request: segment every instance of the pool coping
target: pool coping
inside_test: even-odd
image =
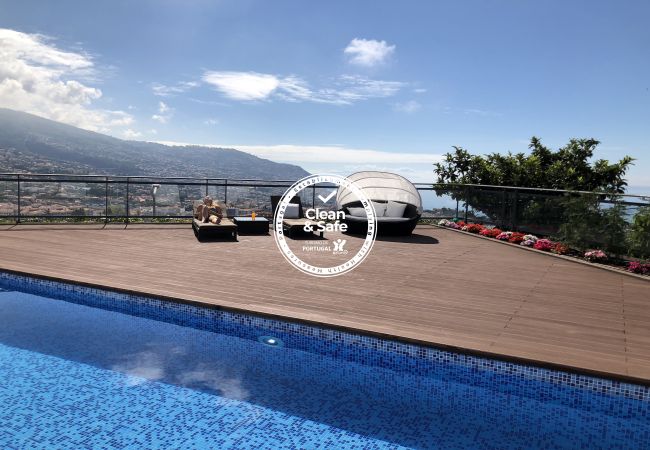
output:
[[[4,268],[0,265],[0,271],[15,275],[75,285],[90,288],[160,300],[180,304],[190,305],[195,307],[260,317],[280,321],[339,331],[347,333],[420,346],[427,348],[500,361],[558,371],[579,375],[599,378],[612,381],[650,387],[650,379],[643,378],[612,372],[603,371],[565,364],[546,361],[523,357],[456,346],[370,330],[328,323],[320,321],[264,312],[248,309],[209,303],[190,298],[168,296],[160,294],[89,282]]]

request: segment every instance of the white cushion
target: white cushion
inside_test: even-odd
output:
[[[366,216],[365,209],[361,207],[348,207],[347,210],[348,208],[349,215],[359,217],[364,217]]]
[[[371,201],[374,207],[375,211],[377,217],[382,217],[385,215],[386,209],[386,203],[381,203],[373,201]]]
[[[299,205],[294,203],[291,203],[287,205],[287,206],[284,213],[284,218],[287,219],[298,219],[299,217]]]
[[[385,216],[390,217],[403,217],[407,204],[395,202],[393,201],[389,201],[387,207]]]

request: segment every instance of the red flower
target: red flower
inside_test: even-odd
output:
[[[502,230],[501,230],[497,228],[485,228],[479,232],[481,233],[479,234],[492,238],[497,238],[495,237],[502,233]]]
[[[471,233],[477,234],[481,232],[484,228],[482,225],[478,224],[470,224],[468,225],[467,226],[467,231]]]
[[[510,236],[509,242],[516,244],[520,244],[523,241],[524,233],[516,232],[514,232],[511,237]]]
[[[567,254],[569,250],[568,246],[559,242],[554,244],[553,248],[550,250],[554,253],[558,254],[563,255]]]

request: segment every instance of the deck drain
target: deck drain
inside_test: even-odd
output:
[[[283,341],[280,339],[276,337],[270,336],[259,336],[258,341],[268,346],[275,347],[283,347],[284,345]]]

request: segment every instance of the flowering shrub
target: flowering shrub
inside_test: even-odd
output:
[[[441,226],[454,229],[459,228],[456,224],[455,222],[445,219],[441,219],[438,223],[439,226]]]
[[[506,232],[502,232],[498,235],[496,237],[497,240],[505,241],[509,241],[513,234],[513,232],[507,231]]]
[[[560,255],[564,255],[568,253],[569,249],[570,248],[566,245],[559,242],[554,244],[553,248],[551,250],[552,252]]]
[[[646,263],[646,264],[633,261],[634,262],[629,262],[627,266],[627,270],[633,273],[642,274],[650,274],[650,264]]]
[[[465,231],[475,234],[476,234],[480,233],[484,228],[482,225],[478,224],[469,224],[465,226],[467,228],[462,230]]]
[[[593,251],[588,251],[584,253],[584,258],[588,260],[588,261],[595,262],[603,261],[607,259],[607,255],[601,250],[591,250]]]
[[[465,225],[463,221],[456,222],[445,219],[441,219],[438,223],[439,226],[441,226],[454,229],[460,229]]]
[[[533,248],[544,251],[549,251],[554,247],[554,243],[547,239],[539,239],[533,244]]]
[[[492,238],[495,238],[503,231],[497,228],[485,228],[479,232],[480,235]]]
[[[523,233],[515,232],[514,231],[508,241],[515,244],[520,244],[522,243],[524,239],[524,235]]]
[[[548,239],[541,239],[534,235],[517,232],[505,231],[495,227],[487,227],[480,224],[466,223],[460,220],[452,221],[445,219],[441,219],[438,223],[439,226],[460,230],[524,246],[561,255],[569,254],[570,249],[567,245],[561,242],[553,242]],[[633,273],[646,275],[650,275],[650,263],[630,262],[627,265],[626,270]],[[592,250],[584,253],[584,258],[591,262],[605,262],[608,258],[606,254],[601,250]]]
[[[528,247],[533,247],[535,243],[538,239],[536,236],[528,234],[522,236],[522,241],[521,239],[520,245]]]

